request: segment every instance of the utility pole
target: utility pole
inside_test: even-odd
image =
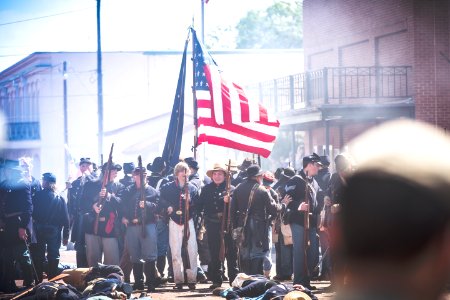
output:
[[[64,122],[64,143],[66,147],[65,148],[65,176],[69,176],[68,159],[69,161],[68,154],[68,109],[67,88],[67,63],[65,60],[63,63],[63,100]]]
[[[103,151],[103,94],[102,73],[102,56],[101,45],[100,14],[100,10],[101,0],[97,0],[97,70],[98,92],[98,158],[99,160]]]

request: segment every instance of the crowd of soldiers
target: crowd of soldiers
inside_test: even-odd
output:
[[[154,291],[164,280],[175,283],[174,289],[182,289],[186,283],[189,289],[195,289],[197,282],[212,282],[211,288],[221,287],[224,281],[233,282],[239,272],[263,275],[270,279],[272,264],[272,243],[275,243],[276,273],[273,280],[294,282],[312,290],[310,278],[332,280],[330,237],[333,215],[339,205],[339,192],[351,167],[347,159],[340,154],[336,159],[336,174],[330,174],[328,157],[313,154],[303,158],[303,168],[297,172],[292,167],[280,168],[274,172],[264,171],[248,157],[238,166],[230,161],[226,163],[217,162],[201,176],[198,163],[193,157],[181,160],[171,171],[162,158],[157,156],[146,168],[132,162],[121,165],[108,161],[96,172],[90,158],[81,158],[79,162],[79,177],[70,183],[66,182],[67,202],[56,189],[56,176],[51,173],[43,173],[41,182],[31,176],[31,159],[7,160],[2,165],[5,178],[0,187],[2,228],[0,234],[3,258],[0,290],[4,292],[17,291],[14,279],[19,268],[26,288],[42,281],[45,273],[49,279],[58,274],[59,248],[70,241],[75,245],[77,267],[92,267],[99,263],[121,266],[126,282],[130,282],[130,276],[133,272],[135,290]],[[118,173],[123,170],[125,175],[119,180]]]

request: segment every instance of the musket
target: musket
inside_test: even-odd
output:
[[[224,201],[224,203],[221,222],[220,239],[219,260],[223,263],[225,259],[226,252],[225,239],[225,235],[229,233],[230,223],[230,207],[231,207],[230,203],[225,203]],[[227,166],[227,176],[226,195],[229,199],[231,187],[231,159],[229,159],[229,163]]]
[[[101,190],[105,189],[110,180],[111,169],[112,161],[112,156],[114,145],[114,143],[112,143],[106,167],[106,172],[108,173],[103,172],[103,174]],[[96,213],[96,217],[94,223],[94,233],[96,236],[98,232],[99,216],[100,212],[99,213]],[[101,212],[101,210],[103,207],[104,202],[107,196],[107,192],[104,197],[100,197],[96,204],[100,209]]]
[[[16,300],[28,295],[29,294],[39,286],[34,286],[30,288],[11,298],[11,300]],[[68,274],[62,273],[50,279],[48,279],[48,282],[55,282],[62,279],[70,276],[70,274]]]
[[[189,211],[190,207],[189,198],[190,198],[188,184],[188,180],[187,175],[185,170],[185,176],[184,174],[185,179],[184,192],[185,203],[184,224],[183,232],[182,249],[182,259],[185,271],[186,270],[191,268],[190,263],[188,248],[188,241],[190,236],[189,223]]]
[[[145,186],[145,181],[142,163],[142,159],[140,154],[138,157],[138,167],[140,171],[139,175],[140,177],[140,202],[143,201],[144,205],[144,206],[141,211],[142,212],[141,229],[141,235],[144,239],[146,236],[146,207]]]
[[[305,271],[308,276],[309,276],[309,270],[307,262],[308,262],[308,255],[307,253],[310,246],[310,242],[309,233],[310,227],[309,218],[310,212],[309,203],[310,205],[309,196],[309,189],[308,174],[306,170],[305,171],[305,202],[307,205],[307,209],[304,213],[304,253]]]

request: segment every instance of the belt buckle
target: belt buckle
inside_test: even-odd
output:
[[[132,220],[133,225],[134,224],[138,224],[139,222],[140,221],[136,218]]]
[[[106,217],[101,217],[100,216],[99,221],[102,222],[106,221]]]

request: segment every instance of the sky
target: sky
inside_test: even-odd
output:
[[[96,0],[0,0],[0,72],[34,52],[83,51],[97,51]],[[121,51],[182,50],[187,33],[187,28],[193,23],[197,31],[201,30],[201,0],[102,0],[101,5],[101,33],[102,51]],[[210,0],[205,6],[205,35],[218,27],[235,26],[242,17],[251,9],[266,9],[274,0]]]

